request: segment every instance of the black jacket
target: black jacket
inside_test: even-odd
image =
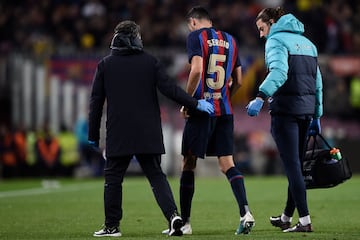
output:
[[[197,100],[188,95],[183,89],[179,87],[168,77],[160,66],[159,61],[151,55],[143,51],[115,50],[111,50],[111,54],[102,59],[98,64],[93,82],[90,100],[89,119],[89,132],[88,139],[95,141],[100,139],[100,125],[104,103],[106,99],[107,112],[106,127],[106,153],[107,157],[112,157],[137,154],[161,154],[165,153],[163,139],[157,89],[166,96],[180,104],[192,109],[196,108]]]

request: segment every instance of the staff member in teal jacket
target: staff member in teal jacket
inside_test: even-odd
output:
[[[271,224],[280,228],[285,232],[312,232],[311,221],[307,204],[306,189],[302,174],[301,161],[305,153],[307,135],[314,135],[320,132],[320,118],[323,112],[322,101],[322,79],[317,60],[317,50],[313,43],[304,36],[304,25],[291,14],[285,14],[281,8],[265,8],[257,15],[256,24],[261,36],[266,38],[265,51],[265,60],[268,70],[268,74],[260,87],[256,98],[249,103],[247,107],[248,116],[257,116],[262,108],[265,98],[269,101],[271,118],[271,132],[283,162],[288,181],[288,195],[286,205],[282,215],[275,217],[270,217]],[[299,222],[291,228],[291,221],[296,207],[299,215]]]

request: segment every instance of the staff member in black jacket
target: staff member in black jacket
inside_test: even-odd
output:
[[[122,184],[124,176],[132,157],[136,157],[151,185],[155,197],[164,215],[169,222],[170,236],[181,235],[182,219],[178,216],[177,209],[170,186],[160,166],[161,154],[165,154],[157,89],[163,94],[182,105],[208,113],[213,113],[213,106],[204,99],[198,101],[190,96],[167,77],[156,58],[144,51],[140,34],[140,28],[134,21],[123,21],[116,26],[114,36],[111,43],[111,53],[98,63],[93,83],[90,102],[89,121],[89,143],[98,148],[100,135],[99,130],[104,102],[107,101],[106,142],[106,160],[104,172],[105,176],[104,194],[105,216],[105,223],[102,229],[94,233],[94,236],[121,236],[119,225],[122,218]]]

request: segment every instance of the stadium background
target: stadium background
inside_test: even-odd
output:
[[[264,42],[259,39],[254,20],[258,12],[265,7],[283,6],[287,12],[291,12],[305,24],[305,35],[315,42],[319,50],[319,61],[323,75],[324,91],[324,116],[321,120],[324,135],[335,146],[340,147],[344,155],[348,156],[354,173],[360,171],[357,149],[360,142],[360,2],[353,0],[306,0],[288,1],[284,0],[224,1],[136,0],[132,1],[96,0],[83,1],[79,0],[45,0],[37,1],[3,0],[0,4],[0,114],[1,139],[0,146],[1,177],[17,177],[41,175],[100,176],[102,163],[96,160],[99,156],[95,155],[85,160],[78,150],[78,143],[84,136],[77,131],[80,124],[85,124],[91,80],[98,60],[109,52],[109,45],[115,25],[121,20],[130,19],[140,24],[145,49],[158,57],[166,67],[168,74],[182,86],[186,85],[188,70],[185,42],[187,33],[184,17],[188,9],[200,3],[208,8],[213,18],[214,26],[233,34],[239,42],[244,74],[244,84],[234,99],[235,117],[235,159],[238,167],[248,175],[280,174],[282,169],[276,149],[269,133],[269,116],[265,107],[257,119],[246,116],[245,106],[254,95],[258,86],[266,74],[263,61]],[[160,95],[166,152],[163,163],[165,171],[170,175],[175,175],[179,171],[181,138],[183,121],[178,112],[180,107]],[[39,151],[35,151],[35,143],[49,132],[59,145],[57,159],[62,169],[38,169]],[[198,175],[220,175],[215,159],[208,159],[206,163],[199,161]],[[137,173],[139,169],[135,161],[129,172]],[[107,144],[102,141],[100,146]]]

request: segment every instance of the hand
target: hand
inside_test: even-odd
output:
[[[316,118],[312,120],[309,127],[308,135],[311,136],[315,136],[321,133],[321,131],[320,118]]]
[[[259,113],[262,107],[264,102],[265,101],[258,97],[251,101],[250,101],[248,105],[246,106],[247,110],[247,114],[250,116],[258,116]]]
[[[196,109],[201,110],[199,111],[208,112],[206,113],[210,114],[214,112],[214,108],[212,104],[208,102],[204,99],[200,99],[199,101],[198,99],[198,103]]]
[[[184,118],[188,118],[189,117],[188,110],[188,109],[183,106],[182,106],[180,110],[181,116]]]

